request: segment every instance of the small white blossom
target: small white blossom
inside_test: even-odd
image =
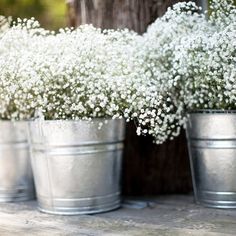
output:
[[[236,55],[236,8],[231,0],[213,0],[211,4],[211,15],[208,19],[193,2],[175,4],[173,8],[169,8],[164,16],[156,20],[148,29],[143,38],[137,53],[139,58],[143,61],[144,73],[148,80],[155,81],[160,100],[160,104],[158,108],[148,124],[148,132],[156,138],[158,143],[163,141],[168,138],[171,139],[179,134],[181,126],[185,125],[187,113],[192,110],[199,109],[236,109],[235,79]],[[141,122],[144,131],[146,129],[145,122]],[[141,116],[141,120],[147,120],[145,116]],[[150,103],[149,107],[153,107]]]

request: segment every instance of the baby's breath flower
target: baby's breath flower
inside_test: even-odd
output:
[[[143,60],[144,73],[149,80],[156,81],[157,88],[159,92],[160,102],[161,105],[157,106],[159,111],[150,119],[149,127],[149,131],[153,136],[157,138],[157,143],[161,140],[159,136],[161,130],[163,130],[163,137],[171,139],[179,134],[181,126],[185,124],[187,114],[190,110],[197,109],[236,109],[235,79],[236,51],[236,32],[235,28],[236,16],[236,9],[231,0],[222,1],[216,0],[212,0],[211,7],[211,14],[208,19],[193,2],[175,4],[173,8],[169,8],[164,16],[156,20],[148,29],[143,38],[138,54],[140,60]],[[139,128],[139,134],[143,130]]]
[[[213,0],[211,6],[211,14],[209,20],[207,21],[209,25],[209,30],[205,31],[198,30],[187,37],[182,37],[180,42],[175,48],[173,59],[173,63],[176,64],[176,70],[180,79],[178,88],[182,91],[179,95],[179,100],[183,101],[187,110],[204,109],[231,110],[236,108],[235,92],[234,85],[235,87],[236,49],[236,8],[231,0],[221,1]]]
[[[33,19],[27,20],[18,19],[10,30],[4,33],[0,42],[0,119],[20,120],[34,118],[39,116],[49,120],[66,119],[81,120],[90,120],[94,118],[125,118],[127,122],[134,119],[137,124],[137,134],[148,134],[148,126],[155,126],[158,142],[163,142],[167,138],[168,122],[175,118],[164,117],[160,118],[156,117],[158,111],[161,115],[163,110],[171,111],[173,108],[168,105],[166,109],[164,97],[157,93],[158,84],[146,78],[142,62],[136,53],[142,37],[133,32],[126,30],[105,30],[97,29],[90,25],[84,25],[75,30],[69,29],[62,29],[56,34],[41,28],[38,22]]]

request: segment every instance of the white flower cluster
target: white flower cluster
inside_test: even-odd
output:
[[[157,81],[160,89],[169,99],[174,107],[172,117],[174,117],[172,125],[172,129],[173,135],[176,135],[186,120],[186,116],[188,112],[196,109],[236,109],[236,82],[236,34],[235,30],[236,20],[236,8],[231,0],[211,0],[210,17],[208,18],[205,14],[201,13],[201,9],[192,2],[175,4],[172,9],[169,9],[163,17],[157,19],[148,29],[143,38],[143,43],[138,51],[139,57],[143,59],[143,64],[145,68],[145,74],[147,78]],[[151,127],[149,132],[155,129]]]
[[[223,1],[212,0],[211,15],[208,19],[193,2],[179,3],[167,11],[165,15],[154,22],[142,37],[127,30],[105,30],[97,29],[90,25],[84,25],[75,30],[69,29],[60,30],[58,34],[41,28],[38,22],[34,20],[19,20],[9,29],[0,34],[0,118],[16,120],[28,119],[40,116],[50,120],[65,119],[124,118],[128,121],[134,120],[137,126],[137,134],[149,134],[154,136],[156,143],[161,143],[178,135],[182,126],[185,122],[187,111],[195,109],[235,109],[236,99],[236,39],[236,10],[230,0]]]
[[[149,27],[147,31],[143,37],[143,43],[139,51],[140,57],[144,60],[143,64],[146,68],[146,76],[149,78],[153,78],[158,81],[161,87],[161,90],[167,90],[168,91],[175,88],[178,78],[173,78],[173,74],[176,70],[176,66],[173,62],[173,58],[175,51],[176,46],[178,46],[183,37],[187,38],[192,34],[199,31],[204,32],[209,31],[208,23],[205,18],[205,15],[197,13],[202,9],[198,8],[195,3],[191,2],[186,3],[182,2],[174,5],[173,8],[169,8],[166,13],[163,17],[159,18],[151,25]]]
[[[75,30],[68,29],[62,30],[58,33],[50,32],[40,28],[38,22],[33,20],[18,20],[11,29],[4,33],[0,39],[0,119],[20,120],[33,118],[40,115],[47,119],[70,119],[113,118],[124,118],[128,121],[135,120],[138,134],[158,134],[156,138],[157,142],[163,142],[171,135],[170,128],[174,118],[173,105],[162,95],[158,91],[158,85],[156,81],[148,80],[145,76],[144,68],[141,63],[143,62],[137,54],[137,49],[142,42],[142,37],[127,30],[106,30],[102,31],[90,25],[84,25]],[[152,131],[149,126],[156,127]]]
[[[179,99],[183,100],[187,110],[188,111],[199,109],[232,110],[236,108],[236,39],[236,22],[226,27],[224,30],[217,32],[210,36],[204,35],[199,35],[192,38],[185,39],[183,44],[179,45],[178,51],[177,49],[175,54],[181,54],[181,57],[178,56],[178,61],[175,62],[179,64],[179,75],[182,81],[182,87]]]
[[[142,43],[138,44],[137,56],[142,62],[144,73],[144,77],[151,81],[155,81],[156,85],[156,89],[163,99],[161,103],[164,107],[161,109],[156,109],[154,113],[153,118],[150,123],[147,124],[148,128],[148,133],[156,137],[158,143],[160,139],[160,133],[165,133],[165,138],[172,138],[178,135],[184,122],[184,103],[179,101],[179,95],[180,91],[179,84],[179,77],[175,75],[178,74],[176,65],[173,60],[176,48],[179,45],[182,38],[187,37],[193,33],[200,30],[204,32],[208,29],[208,23],[206,20],[204,15],[197,13],[201,9],[197,7],[195,3],[190,2],[188,3],[177,3],[173,8],[169,8],[164,16],[158,19],[151,25],[149,27],[147,31],[142,38]],[[149,107],[155,107],[150,104]],[[145,119],[143,122],[146,125]]]
[[[211,14],[208,20],[206,18],[208,25],[208,29],[203,31],[200,29],[187,36],[183,36],[180,41],[175,47],[172,63],[175,67],[175,70],[171,74],[178,78],[179,82],[178,88],[180,92],[178,95],[178,100],[184,103],[186,112],[199,109],[231,110],[236,108],[235,102],[236,94],[235,86],[236,79],[235,75],[236,65],[236,8],[231,0],[221,1],[213,0],[211,6]]]
[[[236,12],[235,1],[233,0],[211,0],[211,3],[209,7],[209,12],[210,18],[209,16],[209,21],[212,25],[212,26],[216,27],[217,31],[224,30],[225,27],[236,21]]]
[[[36,94],[36,90],[43,90],[39,85],[40,81],[40,76],[37,72],[36,64],[40,62],[36,59],[40,59],[40,55],[35,54],[39,45],[39,38],[43,39],[48,33],[48,32],[40,28],[38,22],[31,20],[25,20],[23,21],[19,20],[12,27],[0,35],[0,115],[1,119],[27,119],[31,117],[31,115],[38,104],[42,103],[40,94]]]

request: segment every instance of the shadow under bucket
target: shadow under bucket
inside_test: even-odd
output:
[[[120,177],[122,158],[125,123],[124,119],[111,120],[107,120],[99,130],[99,123],[106,121],[102,119],[95,119],[91,122],[87,121],[34,121],[30,122],[30,130],[32,154],[32,162],[39,208],[39,210],[47,213],[67,215],[86,214],[90,214],[108,211],[120,207]]]

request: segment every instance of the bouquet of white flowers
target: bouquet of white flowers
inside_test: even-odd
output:
[[[236,92],[235,88],[236,68],[236,24],[232,23],[223,30],[219,32],[217,32],[210,36],[200,35],[184,40],[185,41],[179,48],[179,53],[183,55],[178,59],[180,76],[182,77],[184,81],[182,91],[180,98],[185,103],[187,111],[191,110],[202,109],[231,110],[236,109]]]
[[[169,8],[163,17],[157,19],[154,23],[150,25],[147,31],[143,37],[143,43],[139,51],[140,56],[144,61],[143,63],[146,68],[146,76],[149,78],[155,79],[159,84],[161,86],[161,90],[169,91],[173,91],[172,95],[175,96],[176,85],[178,80],[175,75],[176,67],[173,63],[173,59],[176,48],[184,36],[187,38],[191,35],[196,32],[208,32],[210,28],[204,14],[200,14],[199,12],[201,9],[192,2],[184,3],[178,3],[173,6],[173,8]]]
[[[44,30],[40,28],[37,22],[30,20],[19,22],[2,37],[0,49],[1,83],[1,115],[2,119],[26,119],[34,117],[36,113],[41,113],[47,119],[83,119],[105,117],[117,117],[124,116],[125,108],[130,106],[126,102],[131,99],[135,90],[136,82],[133,78],[136,76],[134,68],[135,64],[132,58],[133,45],[136,39],[137,35],[126,30],[122,31],[106,31],[104,32],[89,25],[81,27],[74,31],[68,29],[56,34]]]
[[[170,99],[159,93],[158,84],[152,80],[148,80],[145,75],[145,69],[142,65],[143,62],[137,54],[137,50],[142,40],[141,36],[127,30],[103,30],[97,29],[90,25],[84,25],[75,30],[65,29],[56,34],[40,28],[39,23],[33,20],[18,20],[11,29],[2,35],[0,45],[0,119],[15,120],[23,120],[37,117],[39,115],[48,120],[69,119],[73,120],[99,118],[124,118],[128,121],[135,120],[138,134],[156,134],[156,139],[158,143],[165,141],[171,134],[170,128],[175,118],[172,114],[175,107],[170,103]],[[152,130],[146,128],[152,126]]]
[[[157,87],[166,102],[161,104],[169,104],[171,109],[168,115],[163,109],[163,114],[164,118],[171,117],[168,123],[169,138],[178,135],[181,127],[186,121],[186,114],[191,110],[196,109],[235,109],[235,41],[235,30],[236,14],[235,7],[231,1],[219,1],[213,0],[210,9],[211,14],[208,19],[193,2],[183,3],[179,3],[170,8],[163,17],[157,19],[148,29],[144,36],[138,52],[138,57],[143,60],[143,64],[145,76],[151,81],[156,81]],[[153,125],[148,125],[148,133],[152,133],[154,137],[158,137],[158,133],[154,131],[158,122],[154,121]],[[156,114],[155,117],[161,117]]]
[[[236,108],[235,103],[235,90],[236,50],[236,8],[231,1],[212,1],[211,10],[211,14],[208,21],[209,27],[209,31],[197,31],[187,36],[182,36],[180,43],[176,44],[172,62],[174,66],[172,74],[179,78],[179,87],[181,92],[179,95],[178,100],[184,102],[186,111],[190,111],[198,109],[232,110]]]
[[[206,31],[209,27],[204,15],[197,12],[201,9],[197,7],[195,3],[189,2],[191,3],[179,3],[168,9],[166,13],[163,17],[159,18],[151,25],[149,27],[146,33],[144,34],[140,44],[138,45],[137,56],[142,63],[143,67],[143,74],[146,79],[153,82],[151,83],[156,85],[156,100],[159,100],[163,106],[158,106],[154,103],[149,105],[148,107],[153,107],[152,116],[149,123],[141,120],[144,125],[140,127],[140,131],[148,133],[154,136],[159,144],[160,136],[165,137],[162,141],[168,138],[172,139],[179,134],[181,127],[184,122],[183,116],[184,112],[184,107],[183,103],[179,101],[179,93],[181,93],[181,89],[179,85],[179,78],[176,74],[176,65],[172,63],[176,47],[184,36],[189,37],[187,36],[197,31]],[[144,112],[145,118],[148,112]]]

